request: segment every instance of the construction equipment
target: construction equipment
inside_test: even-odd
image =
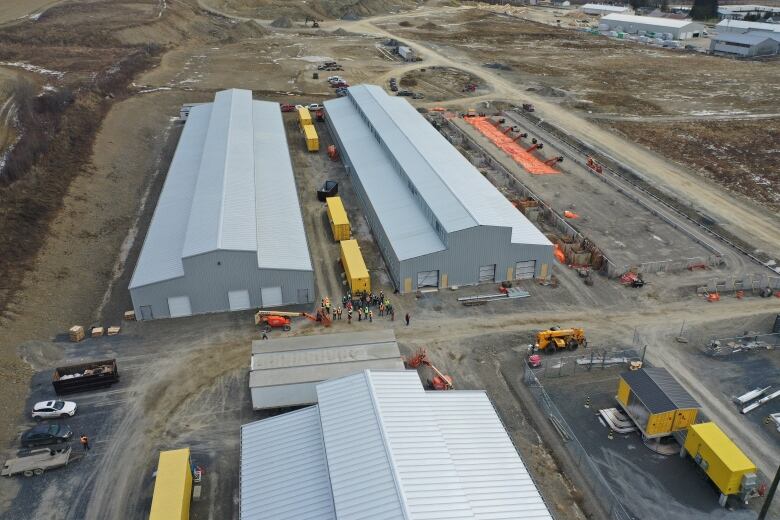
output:
[[[324,109],[318,109],[315,113],[315,115],[316,121],[320,122],[324,122],[325,120],[325,116]]]
[[[539,142],[538,142],[536,138],[532,138],[532,146],[526,149],[526,152],[530,153],[538,149],[542,149],[543,148],[543,144]]]
[[[476,110],[477,109],[471,108],[467,110],[467,112],[462,116],[465,118],[469,118],[478,117],[478,114]]]
[[[587,342],[583,328],[576,328],[560,329],[556,327],[552,327],[549,329],[537,332],[536,338],[535,349],[543,351],[552,352],[563,349],[575,350],[581,346],[587,348]]]
[[[592,157],[588,156],[586,165],[587,164],[588,168],[598,173],[603,173],[603,169],[601,165],[595,161]]]
[[[523,103],[522,106],[523,110],[529,112],[534,112],[535,110],[534,105],[533,105],[529,103]]]
[[[464,92],[475,92],[477,88],[477,85],[473,83],[469,83],[465,85],[464,86],[462,90]]]
[[[304,26],[308,27],[309,22],[312,22],[311,28],[320,28],[319,21],[313,18],[309,18],[308,15],[305,19]]]
[[[557,156],[559,157],[555,157],[545,160],[544,163],[545,164],[549,166],[553,166],[557,163],[563,162],[564,159],[563,156]]]
[[[408,368],[416,369],[422,365],[429,367],[436,375],[429,381],[429,385],[435,390],[449,390],[453,389],[453,377],[444,374],[431,363],[424,348],[420,348],[413,356],[407,359],[404,359],[405,363]]]
[[[528,137],[528,134],[524,132],[522,133],[520,133],[513,138],[512,139],[513,142],[515,142],[519,140],[519,139],[523,139]]]
[[[320,310],[314,315],[303,312],[272,311],[260,310],[255,315],[255,324],[261,327],[264,332],[268,332],[273,328],[280,328],[285,331],[291,330],[291,317],[304,317],[312,321],[321,323],[326,327],[331,326],[331,319],[327,314]]]
[[[540,355],[536,354],[532,354],[527,357],[527,362],[530,368],[540,368],[542,365],[542,359]]]
[[[335,145],[329,145],[327,148],[327,154],[330,160],[335,161],[339,160],[339,156],[338,151]]]

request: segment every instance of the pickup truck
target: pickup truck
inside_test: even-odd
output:
[[[117,364],[115,359],[107,359],[109,360],[96,361],[79,364],[60,367],[55,369],[51,380],[57,395],[74,392],[89,390],[96,388],[109,386],[119,381],[119,374]]]

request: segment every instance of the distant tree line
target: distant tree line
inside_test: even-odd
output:
[[[718,0],[695,0],[691,12],[691,17],[695,20],[706,20],[718,18]]]

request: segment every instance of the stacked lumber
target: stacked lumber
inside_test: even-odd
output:
[[[69,329],[69,337],[71,342],[79,342],[85,339],[85,334],[84,327],[79,325],[75,325]]]
[[[127,321],[135,321],[135,311],[133,310],[129,310],[124,313],[124,320]]]
[[[108,327],[107,332],[108,335],[111,336],[119,334],[120,330],[120,327],[118,326],[110,326],[112,327]]]
[[[96,338],[96,337],[100,337],[104,335],[104,328],[102,327],[93,327],[91,331],[91,337]]]

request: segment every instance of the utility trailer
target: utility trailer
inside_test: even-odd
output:
[[[77,459],[71,457],[72,449],[69,447],[62,450],[56,450],[48,448],[32,450],[28,455],[21,457],[10,459],[5,462],[0,475],[10,477],[17,474],[22,474],[27,477],[37,476],[42,474],[47,470],[66,466],[70,462]]]
[[[54,370],[52,381],[55,391],[58,395],[109,386],[119,381],[119,374],[115,358],[106,360],[96,361],[59,367]]]

